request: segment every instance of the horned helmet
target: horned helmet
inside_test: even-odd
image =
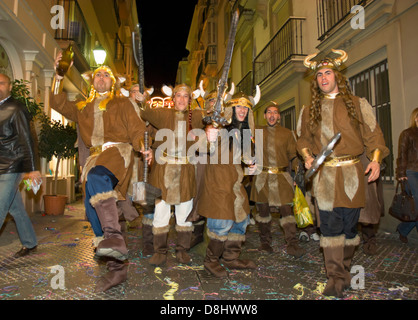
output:
[[[339,71],[342,64],[347,61],[348,57],[348,54],[343,50],[338,50],[332,49],[332,52],[338,55],[339,55],[339,57],[333,59],[329,57],[327,57],[320,61],[313,61],[313,59],[319,54],[317,53],[309,55],[305,58],[304,63],[305,67],[306,67],[313,70],[316,74],[319,70],[327,68],[330,69],[337,70]]]
[[[205,104],[204,105],[204,109],[211,113],[213,106],[213,104],[211,107],[211,102],[215,99],[217,98],[218,92],[216,89],[211,90],[210,92],[206,92],[204,88],[203,87],[203,80],[201,80],[199,85],[200,93],[201,91],[201,96],[204,100]],[[223,100],[229,100],[235,92],[235,85],[232,81],[231,88],[226,94],[224,94]]]
[[[115,97],[117,89],[126,79],[121,76],[115,76],[110,67],[104,65],[97,68],[96,70],[87,72],[82,74],[83,78],[90,83],[91,89],[90,87],[90,92],[88,97],[85,101],[81,101],[77,103],[77,107],[79,110],[83,110],[87,104],[87,103],[92,102],[95,98],[99,96],[99,94],[94,87],[93,80],[96,75],[99,71],[104,71],[109,74],[112,81],[112,84],[109,95],[106,99],[102,100],[99,104],[99,109],[105,112],[107,103]]]
[[[260,100],[261,96],[261,92],[259,87],[257,84],[256,88],[256,92],[255,96],[249,96],[242,92],[238,92],[232,95],[232,97],[226,101],[225,109],[224,113],[224,117],[228,122],[232,122],[233,107],[237,106],[241,106],[249,108],[248,115],[248,123],[252,133],[253,137],[255,133],[255,123],[253,111],[252,109],[257,105]]]

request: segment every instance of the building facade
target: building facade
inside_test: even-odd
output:
[[[303,106],[310,104],[310,82],[312,75],[303,65],[304,58],[309,54],[318,52],[320,58],[330,54],[332,49],[344,49],[350,58],[343,66],[343,73],[347,76],[355,95],[367,98],[373,107],[391,153],[385,160],[386,169],[383,173],[386,212],[393,197],[399,134],[408,126],[411,111],[417,107],[418,65],[414,63],[414,56],[418,50],[418,1],[414,0],[241,0],[234,1],[219,0],[201,0],[196,7],[187,43],[189,68],[184,73],[195,87],[202,80],[208,90],[214,89],[221,74],[232,11],[239,7],[241,13],[237,32],[229,82],[234,82],[238,89],[253,96],[256,84],[260,86],[262,97],[260,103],[254,108],[257,124],[264,124],[263,111],[272,100],[279,105],[282,116],[282,125],[295,131],[298,116]],[[385,217],[388,225],[397,225],[389,217]]]
[[[0,0],[0,72],[7,74],[12,80],[20,79],[29,81],[29,94],[44,105],[44,111],[54,120],[59,120],[66,125],[67,120],[49,107],[49,98],[54,72],[53,63],[59,51],[64,50],[72,42],[74,51],[74,64],[65,77],[63,90],[68,93],[69,100],[87,96],[89,92],[89,86],[81,75],[85,72],[93,69],[96,65],[92,51],[97,45],[101,45],[106,51],[107,55],[104,64],[110,66],[114,72],[125,77],[127,87],[134,81],[136,66],[133,60],[131,34],[138,23],[136,0],[94,0],[90,1],[76,0]],[[41,172],[44,178],[43,187],[36,197],[32,197],[26,192],[22,192],[29,212],[34,212],[42,210],[42,195],[51,191],[52,174],[51,170],[55,170],[55,158],[49,163],[41,159]],[[78,177],[76,159],[63,161],[59,173],[60,178],[58,194],[67,194],[69,203],[75,200],[74,186]]]

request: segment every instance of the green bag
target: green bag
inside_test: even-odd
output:
[[[313,225],[313,220],[311,212],[308,204],[302,192],[298,186],[296,186],[295,189],[295,193],[293,201],[293,210],[295,217],[295,219],[299,228],[304,228],[310,225]]]

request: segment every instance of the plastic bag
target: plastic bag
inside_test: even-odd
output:
[[[28,191],[32,190],[35,195],[37,194],[38,190],[39,190],[42,183],[42,181],[38,183],[38,182],[35,181],[30,179],[25,179],[24,182],[27,192]]]
[[[308,204],[301,190],[297,185],[295,188],[295,195],[293,201],[293,210],[295,217],[295,219],[299,228],[304,228],[310,225],[313,225],[313,220],[311,212]]]

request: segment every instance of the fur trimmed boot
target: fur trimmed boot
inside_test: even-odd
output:
[[[299,243],[296,233],[297,231],[296,225],[296,221],[293,214],[287,215],[282,214],[282,219],[281,217],[279,221],[282,228],[284,232],[284,236],[286,244],[287,244],[286,251],[288,254],[298,258],[299,257],[306,253],[306,250],[300,247],[298,243]],[[281,211],[282,209],[284,207],[281,207]]]
[[[321,237],[320,241],[320,245],[323,249],[325,266],[328,280],[325,288],[322,295],[330,296],[334,296],[342,299],[346,278],[346,274],[343,262],[344,260],[345,234],[340,236],[330,237]]]
[[[234,233],[229,233],[226,241],[224,247],[224,251],[222,255],[221,262],[230,269],[256,269],[256,264],[252,260],[244,259],[239,259],[242,249],[242,245],[245,240],[245,235],[242,235]]]
[[[351,275],[350,270],[351,264],[354,254],[356,248],[360,243],[360,238],[357,234],[353,239],[345,239],[344,254],[343,262],[345,271],[344,289],[349,289],[351,286]]]
[[[214,234],[208,231],[209,241],[206,251],[206,255],[204,259],[204,266],[205,270],[214,276],[218,278],[227,278],[227,272],[220,262],[220,258],[222,255],[224,248],[224,244],[227,237],[218,237]]]
[[[375,225],[370,224],[366,225],[362,224],[361,229],[362,236],[363,240],[363,252],[368,255],[376,255],[377,253],[377,245],[376,236]]]
[[[176,225],[177,237],[176,254],[176,258],[179,263],[185,264],[189,264],[191,261],[191,259],[188,253],[186,252],[190,250],[190,245],[192,237],[193,227],[193,226],[187,227],[189,226],[180,226]]]
[[[149,263],[156,266],[162,265],[166,263],[168,250],[168,242],[167,244],[169,230],[169,226],[165,226],[167,227],[163,227],[159,228],[153,227],[152,232],[153,230],[154,253],[152,257],[150,258]]]
[[[117,196],[116,191],[112,191],[94,195],[90,200],[90,202],[95,209],[104,233],[104,239],[97,245],[96,255],[114,258],[121,261],[126,260],[128,256],[128,252],[119,221],[119,214],[116,202]]]
[[[143,249],[142,252],[143,256],[149,256],[154,254],[154,240],[153,242],[154,237],[152,227],[152,219],[147,218],[143,216],[142,223],[142,245]]]
[[[110,260],[106,263],[107,265],[108,273],[101,277],[96,284],[95,291],[97,293],[106,291],[115,286],[119,285],[127,280],[127,276],[128,266],[124,262],[116,260]]]
[[[269,205],[266,203],[256,204],[259,214],[253,217],[258,224],[260,235],[260,245],[259,250],[264,251],[268,253],[272,253],[273,249],[271,246],[272,241],[271,226],[271,221],[272,219],[270,213]]]

